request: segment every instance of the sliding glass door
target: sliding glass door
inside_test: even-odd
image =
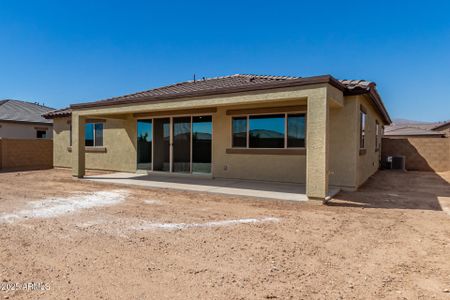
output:
[[[138,120],[137,125],[138,138],[137,145],[137,161],[138,169],[182,173],[211,173],[212,151],[212,116],[182,116],[184,117],[161,118],[157,118],[146,120]]]
[[[137,169],[144,170],[152,170],[152,140],[153,136],[152,127],[152,120],[139,120],[137,123]]]
[[[158,171],[170,171],[170,118],[158,118],[154,120],[154,134],[153,157],[153,170]]]
[[[190,173],[191,149],[191,117],[177,117],[173,119],[173,172]]]
[[[194,116],[192,119],[192,173],[211,173],[212,149],[212,116]]]

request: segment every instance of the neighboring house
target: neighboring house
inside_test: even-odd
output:
[[[105,100],[71,105],[68,109],[47,113],[44,117],[54,120],[54,166],[71,167],[74,176],[83,177],[86,168],[131,172],[139,170],[169,173],[202,174],[216,178],[230,178],[298,183],[305,184],[308,197],[322,199],[327,196],[329,185],[354,190],[378,170],[380,157],[380,145],[384,126],[390,124],[391,120],[376,90],[375,83],[361,80],[337,80],[330,75],[303,78],[295,77],[244,75],[228,76],[180,83],[137,93]]]
[[[400,138],[441,138],[450,136],[450,121],[443,122],[429,123],[424,123],[409,121],[400,121],[397,123],[395,122],[389,126],[386,127],[384,137],[387,138],[391,138],[395,139]]]
[[[447,122],[442,122],[436,123],[434,127],[432,129],[433,131],[438,132],[444,133],[446,137],[450,137],[450,121],[445,121]]]
[[[7,99],[5,100],[0,100],[0,138],[25,139],[51,139],[53,134],[52,129],[52,120],[46,119],[42,117],[42,114],[46,113],[55,109],[34,103],[16,100]]]

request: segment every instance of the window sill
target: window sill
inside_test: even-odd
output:
[[[265,148],[230,148],[226,149],[226,154],[246,154],[267,155],[306,155],[306,149],[304,148],[275,148],[271,149]]]
[[[362,156],[360,155],[365,155],[367,153],[367,149],[363,149],[365,148],[359,150],[359,155]]]
[[[86,148],[85,146],[85,152],[88,153],[105,153],[107,152],[107,148],[103,146],[99,146],[95,147],[91,146],[87,146]],[[70,146],[66,149],[70,152],[72,152],[72,147]]]

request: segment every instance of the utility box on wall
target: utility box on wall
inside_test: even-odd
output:
[[[404,164],[404,169],[410,171],[428,171],[441,172],[450,171],[450,138],[426,138],[398,138],[394,139],[388,138],[383,138],[382,143],[382,161],[385,168],[389,169],[391,168],[387,160],[390,157],[404,157],[404,162],[402,163],[400,159],[396,159],[396,166]]]

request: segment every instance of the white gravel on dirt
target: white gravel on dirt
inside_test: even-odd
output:
[[[165,230],[179,230],[193,228],[207,228],[229,226],[243,224],[259,223],[278,222],[281,220],[279,218],[271,217],[258,218],[260,219],[252,218],[247,218],[231,220],[212,221],[203,223],[158,223],[146,222],[141,225],[132,227],[133,229],[138,230],[156,230],[160,229]]]
[[[0,214],[0,223],[11,223],[27,219],[36,218],[53,218],[64,215],[74,213],[78,211],[95,207],[108,206],[118,204],[126,199],[128,192],[124,190],[114,190],[110,191],[101,191],[90,193],[80,194],[68,197],[48,198],[36,201],[31,201],[27,203],[28,208],[16,211]]]
[[[143,201],[145,204],[152,205],[158,205],[162,204],[161,201],[157,200],[145,200]]]

